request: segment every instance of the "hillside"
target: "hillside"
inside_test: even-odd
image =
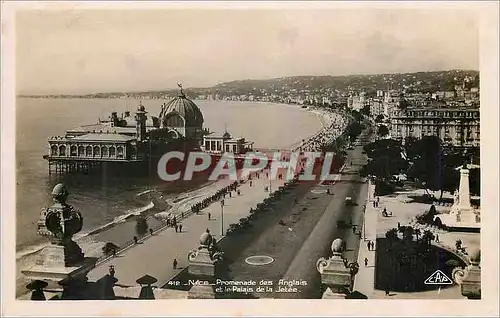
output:
[[[418,72],[412,73],[365,75],[331,76],[298,76],[259,80],[250,79],[246,80],[239,80],[223,83],[207,88],[189,88],[184,90],[190,96],[195,96],[207,94],[216,94],[220,96],[243,95],[252,95],[256,96],[269,95],[298,94],[337,94],[349,91],[364,91],[369,95],[375,94],[376,90],[403,89],[408,93],[419,92],[425,93],[430,92],[454,90],[455,85],[461,85],[467,77],[467,85],[471,87],[479,87],[479,72],[471,70],[450,70],[448,71]],[[98,93],[85,95],[75,95],[43,96],[44,97],[68,97],[101,98],[136,97],[147,96],[154,98],[161,98],[165,96],[176,96],[178,89],[168,89],[159,91],[127,92]],[[40,96],[22,96],[26,97],[42,97]]]

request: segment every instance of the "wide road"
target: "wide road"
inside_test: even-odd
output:
[[[367,184],[359,176],[359,171],[366,161],[361,144],[348,151],[348,163],[339,181],[331,187],[333,195],[325,194],[316,194],[311,192],[313,185],[304,184],[304,194],[295,196],[300,200],[296,205],[290,198],[285,198],[278,205],[276,210],[268,215],[277,219],[273,223],[257,221],[254,227],[257,238],[246,241],[242,237],[234,238],[231,242],[240,246],[239,251],[231,253],[234,248],[228,248],[228,255],[232,260],[229,266],[229,279],[241,282],[252,280],[259,282],[263,279],[268,287],[265,292],[248,291],[253,297],[264,298],[322,298],[320,276],[316,269],[316,261],[321,257],[327,257],[331,256],[330,247],[333,240],[338,237],[345,239],[347,250],[343,255],[350,260],[356,260],[359,243],[359,233],[362,226],[362,208],[365,203],[367,192]],[[307,286],[297,286],[300,292],[292,293],[277,292],[279,279],[292,280],[302,280],[306,282]],[[249,265],[244,262],[248,256],[271,256],[274,260],[271,264],[260,266]],[[348,225],[350,220],[357,227],[355,235],[350,227],[342,229],[337,227],[337,220],[344,220]],[[345,199],[349,195],[358,204],[353,206],[345,206]],[[242,298],[249,298],[247,292],[243,287],[240,292]]]
[[[366,157],[362,152],[363,141],[357,146],[348,152],[348,162],[352,162],[352,166],[348,164],[342,175],[342,179],[333,186],[334,195],[330,203],[319,221],[294,258],[283,278],[285,281],[300,280],[307,282],[307,286],[297,286],[298,292],[290,293],[274,292],[274,298],[321,298],[322,294],[320,275],[316,268],[316,263],[319,258],[323,257],[327,258],[331,256],[331,244],[334,239],[341,238],[346,242],[346,250],[343,257],[351,261],[356,261],[362,233],[361,232],[363,220],[363,206],[366,200],[368,187],[366,182],[359,175],[359,171],[366,162]],[[337,228],[337,221],[342,220],[348,222],[349,218],[356,227],[355,234],[351,228]],[[346,196],[351,196],[357,204],[353,206],[345,206],[345,200]],[[366,133],[359,137],[362,141],[365,137]]]

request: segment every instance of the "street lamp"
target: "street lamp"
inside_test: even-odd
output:
[[[223,198],[220,202],[221,208],[221,235],[223,238],[224,234],[224,200]]]

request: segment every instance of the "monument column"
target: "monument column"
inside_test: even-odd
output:
[[[460,169],[459,195],[459,203],[458,205],[461,210],[467,210],[471,209],[469,183],[469,170],[464,167]]]

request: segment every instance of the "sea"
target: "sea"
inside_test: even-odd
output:
[[[141,101],[133,99],[60,99],[38,98],[17,98],[16,103],[16,240],[17,258],[33,253],[46,243],[46,239],[37,235],[37,224],[41,209],[52,205],[51,190],[57,183],[64,182],[69,192],[68,202],[84,215],[84,225],[80,236],[91,234],[100,241],[111,241],[118,245],[124,240],[123,235],[124,231],[133,231],[133,224],[123,224],[119,230],[110,229],[110,225],[123,221],[127,216],[149,210],[153,207],[157,212],[165,209],[165,201],[175,201],[175,197],[186,197],[186,191],[196,189],[201,192],[207,186],[206,182],[195,183],[181,187],[165,183],[161,184],[147,176],[135,176],[79,174],[56,175],[48,173],[48,162],[42,158],[48,151],[48,138],[64,134],[66,130],[87,124],[97,123],[99,119],[107,119],[114,110],[119,115],[127,110],[133,113]],[[222,132],[226,129],[234,136],[240,136],[254,142],[254,149],[288,149],[297,144],[303,139],[313,135],[321,128],[321,120],[318,115],[294,105],[254,102],[220,101],[195,101],[204,115],[204,126],[212,131]],[[158,116],[162,104],[169,100],[141,100],[149,115]]]

